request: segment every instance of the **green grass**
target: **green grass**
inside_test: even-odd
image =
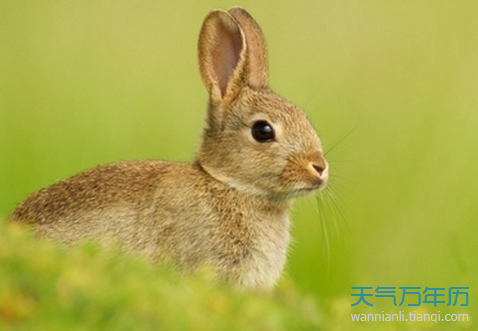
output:
[[[370,323],[351,322],[350,314],[361,313],[351,308],[348,297],[340,296],[324,300],[319,304],[312,296],[301,294],[286,276],[275,290],[268,292],[239,291],[222,284],[215,283],[207,270],[187,275],[181,275],[172,270],[155,266],[133,256],[126,256],[118,250],[112,249],[107,253],[90,243],[67,249],[53,243],[36,239],[27,229],[10,224],[0,226],[0,330],[7,330],[324,330],[370,330]],[[419,330],[431,328],[435,330],[472,330],[472,323],[436,324],[430,322],[422,323],[392,324],[388,322],[372,323],[377,330]],[[421,307],[416,312],[432,314],[437,311]],[[389,306],[386,310],[398,314],[398,308]],[[366,313],[382,313],[383,306]],[[442,309],[442,315],[455,312],[451,309]]]
[[[312,298],[303,298],[289,285],[284,282],[279,290],[269,294],[240,292],[212,282],[207,272],[186,276],[181,276],[170,270],[155,268],[142,261],[116,253],[103,254],[93,245],[84,245],[70,250],[66,250],[53,244],[36,240],[23,229],[15,227],[1,227],[0,232],[0,330],[7,330],[243,330],[252,328],[258,330],[316,330],[320,328],[321,317]]]
[[[478,82],[478,3],[474,1],[448,2],[426,1],[313,1],[269,3],[245,0],[241,2],[259,22],[267,38],[270,55],[271,87],[280,94],[304,108],[322,138],[331,167],[330,200],[317,204],[316,197],[300,199],[293,209],[293,244],[286,273],[298,289],[299,295],[311,295],[319,305],[323,323],[331,328],[346,322],[348,310],[331,308],[351,306],[351,286],[403,286],[470,286],[470,305],[466,308],[449,308],[456,313],[469,312],[473,322],[468,327],[457,324],[436,326],[456,330],[476,327],[477,310],[478,240],[477,170]],[[0,217],[4,217],[28,194],[55,181],[101,163],[123,160],[157,158],[182,161],[191,160],[198,145],[206,107],[207,95],[199,77],[196,56],[197,37],[202,20],[207,12],[219,4],[213,1],[195,3],[140,0],[136,2],[107,0],[75,2],[48,0],[34,3],[21,1],[0,1]],[[219,5],[228,8],[238,2],[226,1]],[[368,323],[363,327],[382,329],[380,325]],[[432,326],[418,324],[415,329],[426,329]],[[364,308],[356,307],[352,312],[364,312]]]

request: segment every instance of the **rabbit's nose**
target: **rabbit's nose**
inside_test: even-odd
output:
[[[322,159],[314,161],[310,163],[310,165],[313,170],[317,175],[317,176],[316,180],[319,185],[319,187],[323,187],[327,184],[328,178],[328,166],[327,162],[323,159]]]
[[[324,172],[326,168],[326,165],[324,164],[320,164],[312,163],[312,166],[319,175],[319,176],[323,176],[322,175]]]
[[[315,158],[317,159],[311,161],[310,164],[311,166],[319,176],[320,177],[326,176],[327,175],[328,165],[324,158],[322,157],[318,158]]]

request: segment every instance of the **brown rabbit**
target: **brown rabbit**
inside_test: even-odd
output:
[[[158,263],[172,263],[182,270],[188,271],[204,265],[213,269],[219,279],[247,288],[270,288],[276,282],[284,267],[290,235],[288,213],[294,198],[324,187],[328,177],[328,165],[324,158],[320,140],[302,111],[269,90],[266,45],[261,29],[244,9],[236,7],[228,11],[214,10],[206,16],[200,33],[198,46],[200,74],[210,95],[206,126],[201,146],[194,163],[174,163],[163,161],[138,161],[103,165],[54,184],[31,195],[10,215],[13,221],[31,224],[38,235],[67,244],[73,244],[87,240],[93,240],[105,246],[112,241],[120,244],[126,251],[139,254]]]

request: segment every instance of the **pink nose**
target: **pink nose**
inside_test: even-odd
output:
[[[318,176],[322,176],[322,175],[325,170],[325,165],[321,164],[317,164],[313,163],[312,166],[317,172],[320,175]]]

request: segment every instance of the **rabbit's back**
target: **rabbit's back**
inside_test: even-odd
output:
[[[105,213],[112,209],[138,209],[140,202],[145,202],[153,196],[159,178],[172,165],[162,161],[143,161],[141,162],[123,162],[105,165],[83,172],[65,180],[60,181],[29,196],[12,214],[13,218],[34,224],[45,225],[51,225],[64,219],[68,218],[71,225],[83,217],[83,213],[93,211]]]
[[[159,186],[166,186],[168,182],[166,174],[172,172],[172,168],[175,173],[187,172],[187,165],[170,163],[161,161],[144,161],[140,162],[124,162],[100,166],[54,184],[31,195],[13,212],[11,219],[32,224],[36,232],[43,237],[54,239],[66,244],[73,244],[84,240],[101,239],[102,244],[112,240],[118,241],[122,246],[135,250],[146,247],[150,241],[147,237],[152,237],[153,219],[160,206],[155,206],[155,200],[160,194]],[[147,256],[155,253],[150,249],[145,250]]]

